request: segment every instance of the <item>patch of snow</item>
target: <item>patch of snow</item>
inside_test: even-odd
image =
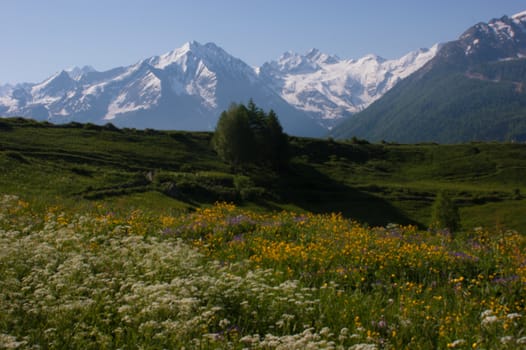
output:
[[[62,108],[59,112],[55,113],[55,115],[62,116],[68,116],[69,114],[66,110],[65,108]]]
[[[160,69],[164,69],[169,66],[175,63],[182,65],[186,65],[183,59],[189,50],[189,44],[185,44],[185,46],[162,55],[152,59],[152,65],[156,68]],[[183,71],[186,70],[185,67],[184,67]]]
[[[196,73],[195,79],[191,83],[186,86],[186,91],[191,95],[197,95],[201,97],[206,107],[211,109],[217,107],[216,94],[217,79],[215,74],[209,70],[207,66],[201,61],[200,61],[197,68]]]
[[[116,76],[111,78],[111,82],[113,83],[123,81],[129,78],[134,74],[138,72],[141,68],[143,68],[145,64],[149,64],[144,60],[143,60],[131,66],[126,69],[120,74]]]
[[[149,109],[152,105],[156,104],[161,96],[161,81],[152,72],[148,72],[139,82],[133,82],[124,89],[109,105],[107,109],[107,112],[103,119],[106,120],[111,120],[118,116],[118,115],[136,111]]]
[[[47,79],[40,83],[33,85],[31,89],[31,94],[34,95],[38,95],[40,92],[42,90],[51,82],[61,74],[61,72],[57,72],[59,73],[56,73]]]
[[[92,85],[83,90],[83,95],[98,95],[104,92],[106,84],[108,83],[101,83],[93,85]]]
[[[160,92],[161,90],[161,83],[160,79],[151,72],[150,71],[142,81],[143,92],[149,91],[148,92],[154,91],[155,92]]]
[[[6,95],[7,96],[0,96],[0,105],[4,106],[8,108],[7,112],[10,113],[16,112],[16,111],[18,108],[18,100],[14,99],[10,96]]]
[[[509,38],[513,38],[515,35],[515,33],[510,25],[500,20],[496,20],[489,23],[489,26],[494,30],[496,34],[501,34],[506,36]]]
[[[106,120],[111,120],[115,118],[119,114],[137,110],[139,108],[135,104],[131,103],[125,104],[126,94],[121,94],[115,99],[111,102],[109,106],[106,114],[103,119]]]
[[[33,104],[37,104],[50,105],[57,102],[61,100],[62,97],[60,96],[49,96],[43,95],[45,96],[35,96],[32,101]]]
[[[523,12],[520,12],[516,14],[515,14],[510,18],[517,20],[526,20],[526,11],[521,11]]]

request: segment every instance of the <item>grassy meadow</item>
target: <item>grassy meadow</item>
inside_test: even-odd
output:
[[[77,212],[55,206],[41,212],[17,196],[2,196],[0,218],[0,342],[3,348],[54,349],[349,349],[526,349],[526,263],[526,237],[514,231],[496,232],[477,230],[452,237],[448,232],[422,231],[413,226],[366,227],[336,214],[257,213],[223,203],[187,214],[169,215],[139,210],[119,214],[99,202],[89,210]]]
[[[262,212],[286,210],[301,212],[324,213],[336,212],[364,224],[385,226],[390,223],[411,224],[423,229],[428,227],[434,198],[439,191],[447,192],[460,207],[462,222],[466,229],[479,227],[522,230],[526,223],[526,145],[507,143],[477,143],[453,145],[422,144],[418,145],[368,144],[357,140],[339,141],[291,137],[289,150],[291,161],[287,171],[278,174],[255,165],[236,172],[219,159],[210,144],[212,133],[122,129],[107,126],[73,123],[58,126],[24,119],[0,119],[0,192],[17,195],[43,207],[55,204],[80,208],[96,199],[109,204],[116,210],[134,208],[181,212],[212,205],[218,201],[232,202],[241,207]]]
[[[290,138],[291,168],[281,175],[253,167],[236,172],[218,159],[210,146],[210,134],[123,129],[77,124],[56,126],[19,119],[0,120],[0,349],[491,349],[526,349],[526,198],[526,145],[490,143],[455,145],[415,145],[369,144],[355,140],[346,142],[298,138]],[[427,228],[434,196],[445,190],[460,207],[463,230],[454,233]]]

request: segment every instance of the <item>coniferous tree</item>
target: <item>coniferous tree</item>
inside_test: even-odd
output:
[[[239,166],[249,161],[253,155],[254,146],[254,137],[249,122],[248,114],[246,109],[242,104],[240,106],[233,104],[228,111],[224,111],[220,116],[212,142],[214,148],[220,157],[234,166]]]
[[[288,151],[288,137],[283,131],[282,127],[275,112],[271,109],[266,117],[267,143],[267,149],[268,151],[267,158],[274,169],[279,170],[287,167],[289,158]]]
[[[220,157],[234,166],[238,167],[250,163],[254,163],[265,166],[269,166],[276,170],[283,170],[288,164],[288,136],[284,133],[276,113],[271,109],[268,114],[256,106],[251,98],[247,106],[234,104],[226,111],[222,113],[219,119],[212,142],[214,148]]]

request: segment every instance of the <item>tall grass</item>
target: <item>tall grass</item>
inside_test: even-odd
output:
[[[57,349],[155,349],[170,348],[203,349],[513,349],[526,348],[526,237],[514,231],[490,232],[479,230],[452,237],[446,232],[420,231],[410,226],[365,227],[336,215],[299,215],[291,213],[257,214],[224,203],[188,214],[172,215],[137,210],[117,213],[102,204],[80,214],[55,207],[41,211],[14,195],[0,198],[0,348]]]

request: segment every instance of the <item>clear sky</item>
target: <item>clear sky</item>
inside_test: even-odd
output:
[[[22,82],[38,82],[63,69],[75,66],[91,65],[99,71],[132,64],[144,58],[165,53],[193,40],[203,43],[214,42],[231,54],[254,66],[276,59],[286,50],[303,53],[313,48],[344,58],[357,58],[372,53],[388,58],[397,58],[412,50],[429,47],[436,43],[454,40],[468,28],[477,23],[526,10],[526,1],[522,0],[0,0],[0,84]]]

